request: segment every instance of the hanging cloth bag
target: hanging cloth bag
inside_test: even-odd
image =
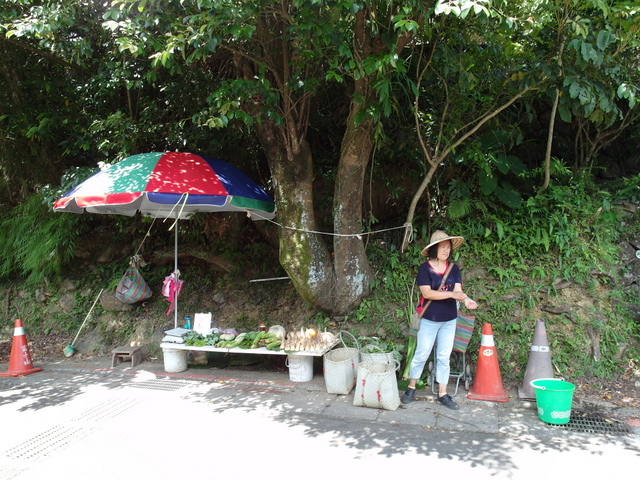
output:
[[[133,304],[151,297],[153,292],[142,276],[139,270],[140,257],[136,255],[131,258],[130,265],[116,287],[115,296],[118,300],[126,304]]]

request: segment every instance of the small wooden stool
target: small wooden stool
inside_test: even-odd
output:
[[[141,347],[118,347],[112,350],[113,357],[112,358],[112,368],[114,367],[122,361],[131,360],[131,366],[134,367],[142,361]]]

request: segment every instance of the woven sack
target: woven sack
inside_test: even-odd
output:
[[[143,278],[138,269],[137,266],[130,266],[126,271],[116,288],[115,297],[122,302],[128,304],[132,304],[148,298],[152,296],[152,291]]]
[[[327,393],[342,394],[346,395],[350,393],[355,385],[357,374],[360,353],[359,346],[355,337],[347,332],[340,332],[338,336],[342,341],[344,348],[337,348],[329,351],[323,357],[323,370]],[[349,335],[355,342],[358,348],[346,347],[343,337],[343,333]]]
[[[473,333],[475,321],[475,316],[466,315],[459,311],[458,310],[457,318],[457,322],[455,334],[453,350],[462,353],[466,353],[469,342]]]
[[[337,348],[326,353],[323,360],[324,374],[327,392],[338,394],[349,394],[355,385],[359,360],[359,350],[356,348]]]
[[[400,403],[400,398],[397,383],[396,371],[400,364],[396,361],[393,365],[381,363],[361,362],[358,367],[358,372],[353,404],[355,406],[360,406],[390,410],[396,410]]]

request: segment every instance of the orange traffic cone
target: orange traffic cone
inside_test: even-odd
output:
[[[22,320],[17,319],[15,323],[14,334],[8,370],[5,372],[0,372],[0,377],[16,377],[30,374],[43,370],[40,368],[34,368],[32,362],[22,322]]]
[[[535,400],[535,392],[530,382],[534,380],[548,378],[553,378],[553,369],[552,365],[549,345],[547,337],[545,323],[541,320],[537,320],[534,332],[533,340],[529,354],[529,358],[524,378],[522,385],[518,389],[518,398],[524,400]]]
[[[467,395],[467,399],[503,402],[508,402],[508,392],[503,388],[493,336],[491,324],[485,323],[483,326],[482,334],[475,377],[472,386]]]

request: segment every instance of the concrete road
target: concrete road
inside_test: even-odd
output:
[[[558,479],[635,478],[640,468],[640,441],[637,434],[622,437],[571,432],[539,422],[532,407],[512,399],[507,404],[467,401],[460,395],[461,410],[452,412],[426,398],[394,411],[352,406],[353,396],[331,395],[322,390],[322,376],[307,384],[288,382],[286,374],[255,372],[214,372],[191,370],[183,374],[163,375],[161,366],[145,363],[133,369],[122,365],[114,369],[96,366],[90,368],[43,366],[43,372],[19,378],[0,378],[0,480],[65,479],[119,480],[192,478],[196,480],[221,479],[335,479],[445,477],[449,478],[554,480]]]

